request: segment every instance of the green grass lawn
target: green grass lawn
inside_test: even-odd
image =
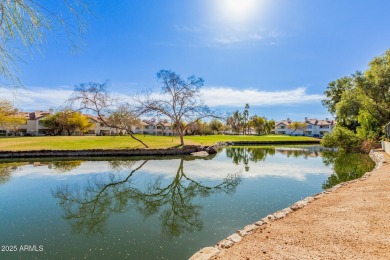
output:
[[[45,136],[43,137],[14,137],[0,138],[0,150],[60,150],[99,149],[126,149],[143,148],[142,144],[136,141],[129,136]],[[297,137],[277,135],[259,136],[225,135],[214,135],[210,136],[185,136],[185,144],[206,145],[211,145],[217,142],[226,141],[298,141],[317,140],[309,137]],[[165,148],[177,146],[181,143],[179,137],[165,136],[136,135],[151,148]]]

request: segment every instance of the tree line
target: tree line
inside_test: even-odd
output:
[[[336,116],[336,120],[337,126],[331,135],[324,136],[323,144],[327,146],[338,146],[348,150],[359,150],[365,146],[370,147],[382,139],[390,137],[386,130],[390,121],[390,49],[383,54],[383,55],[376,57],[368,64],[368,69],[362,72],[358,71],[350,76],[343,77],[329,83],[325,92],[326,98],[322,102],[329,112]]]
[[[247,134],[252,134],[252,128],[257,135],[265,135],[270,134],[275,125],[275,120],[268,120],[267,118],[257,115],[249,116],[249,112],[250,106],[249,104],[245,104],[245,109],[241,112],[238,110],[234,111],[231,116],[227,117],[226,124],[230,129],[233,133],[246,135]]]

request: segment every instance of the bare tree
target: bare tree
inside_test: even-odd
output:
[[[205,117],[216,117],[216,113],[212,111],[205,105],[201,99],[200,89],[203,85],[204,81],[202,78],[191,76],[184,80],[179,75],[172,71],[168,70],[162,70],[157,73],[157,77],[162,85],[161,95],[157,96],[149,92],[148,92],[143,96],[138,96],[134,98],[138,103],[137,111],[141,114],[153,114],[157,117],[163,116],[169,118],[173,124],[177,133],[180,137],[181,145],[184,145],[184,135],[187,127]]]
[[[132,131],[132,127],[139,125],[140,121],[137,116],[131,108],[130,104],[123,101],[110,95],[107,90],[107,82],[101,83],[90,82],[86,83],[82,83],[75,86],[74,92],[68,101],[73,106],[79,106],[78,110],[92,111],[99,119],[104,124],[109,127],[124,131],[128,134],[135,140],[141,143],[144,147],[148,148],[148,146],[140,139],[134,136],[134,132]]]

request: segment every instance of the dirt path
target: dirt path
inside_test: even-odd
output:
[[[279,220],[262,226],[254,230],[252,234],[243,237],[241,241],[227,249],[223,249],[212,259],[390,259],[390,157],[385,155],[386,162],[378,169],[374,170],[367,179],[348,184],[296,211]]]

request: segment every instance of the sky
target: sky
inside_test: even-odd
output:
[[[130,96],[148,89],[158,93],[161,87],[155,76],[160,69],[172,69],[184,78],[193,75],[204,78],[205,82],[202,92],[205,103],[214,109],[224,112],[244,109],[245,103],[250,103],[250,115],[256,114],[277,120],[287,119],[301,120],[305,117],[321,119],[332,117],[321,104],[324,90],[329,82],[367,68],[368,61],[390,49],[390,19],[386,12],[390,9],[390,1],[384,0],[327,1],[329,0],[178,0],[120,0],[114,1],[88,0],[90,12],[84,18],[87,30],[78,41],[78,53],[73,53],[67,40],[59,33],[49,34],[41,47],[42,52],[24,52],[23,62],[19,63],[20,79],[25,87],[14,89],[0,86],[0,95],[15,100],[15,104],[22,110],[46,110],[61,107],[72,91],[74,85],[83,82],[110,82],[110,91],[114,94]]]

